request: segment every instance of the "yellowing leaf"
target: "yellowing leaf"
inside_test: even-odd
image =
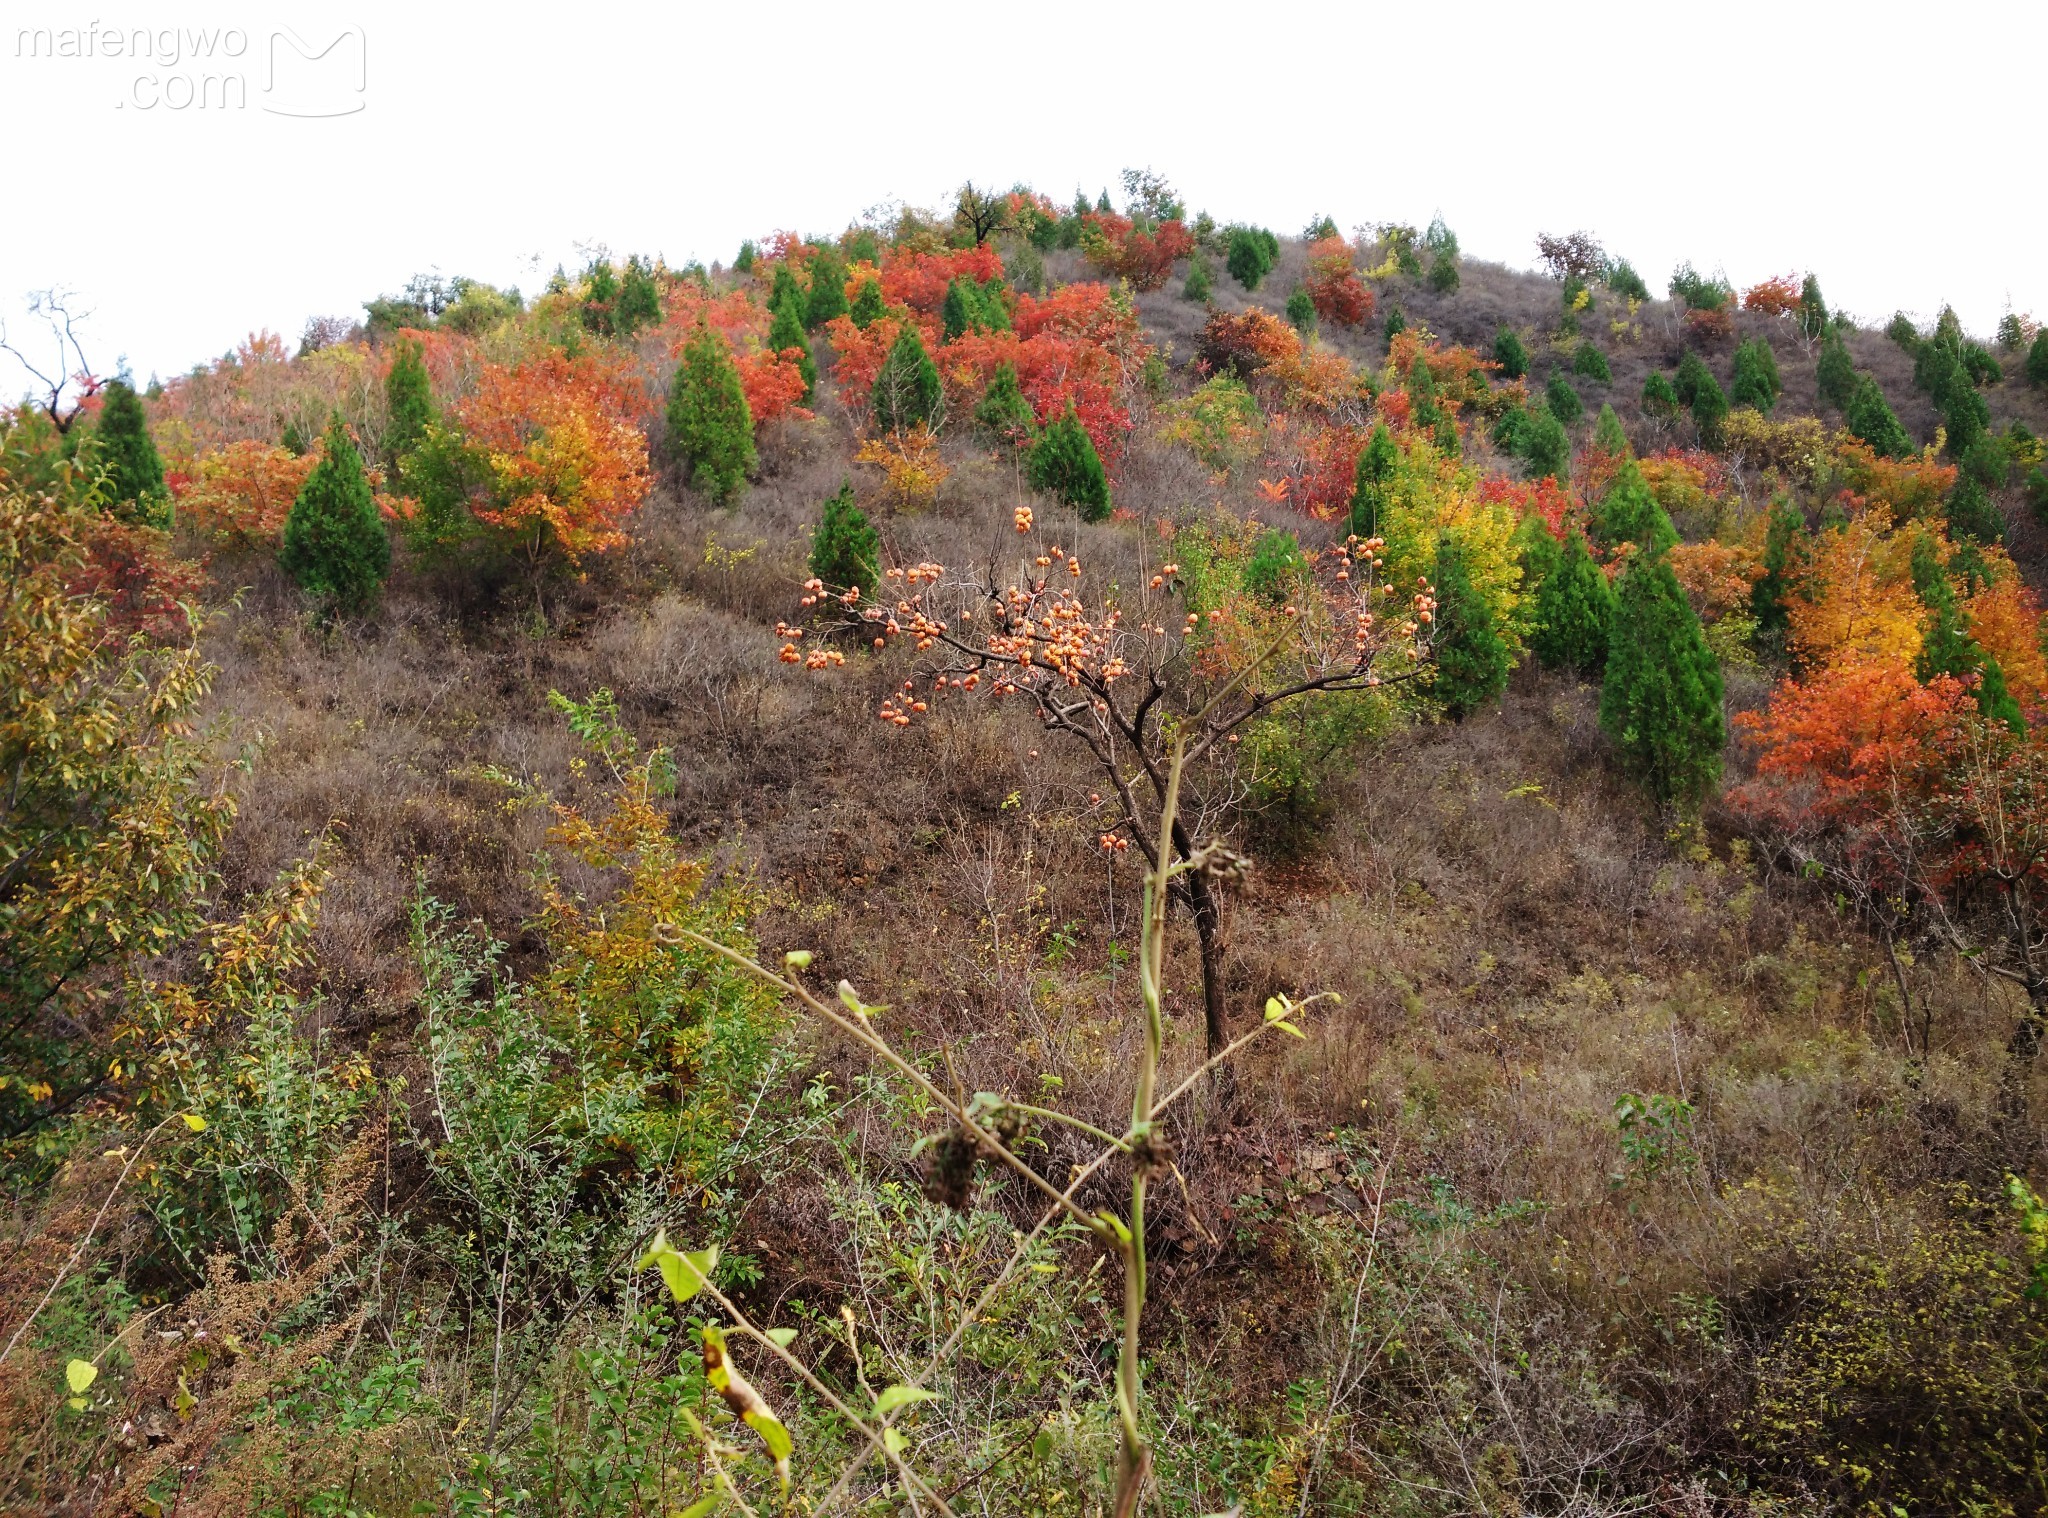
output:
[[[806,950],[795,950],[785,953],[784,960],[786,967],[796,970],[804,970],[809,968],[813,961],[813,952]]]
[[[720,1494],[715,1492],[711,1495],[701,1499],[687,1508],[672,1514],[670,1518],[706,1518],[718,1507],[721,1500]]]
[[[882,1438],[885,1448],[892,1454],[900,1454],[908,1445],[908,1439],[895,1427],[887,1427],[882,1432]]]
[[[97,1378],[99,1372],[97,1367],[92,1363],[75,1358],[70,1360],[66,1368],[66,1380],[71,1392],[75,1395],[81,1395],[87,1391]]]
[[[205,1131],[207,1127],[207,1123],[204,1117],[195,1113],[184,1113],[181,1118],[190,1131],[197,1133]]]

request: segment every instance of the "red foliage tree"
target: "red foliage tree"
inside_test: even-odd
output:
[[[1374,297],[1359,275],[1354,263],[1352,248],[1342,237],[1333,236],[1317,240],[1310,246],[1308,272],[1303,283],[1321,320],[1348,327],[1355,327],[1369,320],[1374,312]]]

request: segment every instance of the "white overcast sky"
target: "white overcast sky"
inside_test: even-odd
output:
[[[1851,4],[1302,4],[917,4],[584,6],[308,5],[273,12],[181,0],[125,8],[0,2],[0,124],[14,159],[0,248],[0,314],[22,339],[27,291],[65,284],[94,312],[88,352],[103,370],[122,354],[138,376],[177,373],[263,326],[295,339],[310,314],[348,314],[422,269],[535,287],[582,245],[728,261],[742,238],[780,227],[828,231],[885,199],[937,204],[964,178],[1002,186],[1024,179],[1058,198],[1111,186],[1125,164],[1157,167],[1200,209],[1293,232],[1318,212],[1343,224],[1446,216],[1469,255],[1529,266],[1536,232],[1590,229],[1659,288],[1681,257],[1744,285],[1776,272],[1815,270],[1830,300],[1868,321],[1955,304],[1970,329],[1987,335],[2007,306],[2048,317],[2048,213],[2042,157],[2048,4]],[[241,75],[245,108],[179,106],[211,76]],[[105,56],[105,33],[150,28],[152,57]],[[97,25],[93,57],[37,56],[39,29],[57,52]],[[296,63],[283,24],[312,52],[343,38],[319,63]],[[363,38],[361,93],[352,88],[349,27]],[[363,108],[316,120],[272,113],[286,109]],[[191,32],[215,36],[213,57],[189,58]]]

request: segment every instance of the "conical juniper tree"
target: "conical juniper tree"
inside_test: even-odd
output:
[[[322,457],[308,476],[287,515],[282,532],[279,566],[302,590],[322,603],[324,608],[346,614],[358,614],[373,605],[389,571],[391,543],[357,450],[347,429],[336,416],[324,435]]]
[[[1388,487],[1399,461],[1398,450],[1386,425],[1376,425],[1357,461],[1351,498],[1348,531],[1362,539],[1378,537],[1388,498]]]
[[[740,378],[724,339],[702,322],[685,346],[683,357],[671,383],[666,416],[668,446],[680,469],[696,488],[721,505],[738,496],[757,463],[752,416]]]
[[[1719,781],[1725,736],[1722,677],[1716,658],[1665,554],[1635,550],[1619,580],[1600,706],[1600,725],[1617,747],[1623,766],[1659,804],[1694,810]]]
[[[167,526],[170,518],[170,499],[165,487],[163,462],[149,431],[141,399],[125,379],[115,379],[106,384],[102,408],[92,435],[96,462],[106,470],[106,493],[116,516],[148,525]]]
[[[435,415],[428,376],[420,343],[410,339],[402,339],[397,343],[392,366],[386,377],[385,392],[387,418],[383,441],[387,465],[395,472],[403,459],[417,446]]]
[[[811,543],[809,566],[812,575],[836,594],[857,586],[866,600],[872,601],[879,583],[879,535],[856,503],[851,482],[843,482],[840,490],[826,501]]]
[[[921,424],[935,427],[942,416],[943,390],[940,376],[923,343],[917,327],[906,320],[878,372],[870,393],[874,425],[886,432],[902,431]]]
[[[1022,392],[1014,365],[1006,360],[999,364],[974,414],[976,425],[993,439],[1014,446],[1029,441],[1036,429],[1036,419],[1031,405]]]
[[[1613,589],[1593,559],[1583,534],[1574,525],[1560,546],[1545,531],[1541,536],[1553,545],[1546,571],[1535,590],[1530,648],[1544,668],[1598,677],[1606,667],[1615,603]]]
[[[791,306],[786,304],[774,311],[767,342],[771,351],[782,352],[793,349],[798,353],[798,368],[804,382],[804,402],[808,405],[815,395],[816,365],[804,327]]]
[[[1439,535],[1434,572],[1436,645],[1433,693],[1448,715],[1458,720],[1500,699],[1512,667],[1512,650],[1501,632],[1489,602],[1473,587],[1464,551],[1453,533]]]
[[[1111,514],[1112,499],[1105,471],[1093,442],[1071,408],[1044,429],[1027,458],[1027,473],[1030,485],[1075,508],[1086,521],[1102,521]]]

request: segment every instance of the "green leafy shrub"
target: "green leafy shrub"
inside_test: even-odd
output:
[[[737,370],[723,337],[702,322],[686,344],[681,361],[671,383],[666,413],[668,448],[688,480],[713,501],[722,504],[734,500],[757,465],[752,416]]]
[[[1305,288],[1297,287],[1287,300],[1285,311],[1288,321],[1299,331],[1305,334],[1313,332],[1316,326],[1316,312],[1313,299]]]
[[[1724,278],[1717,276],[1711,278],[1700,275],[1689,261],[1678,266],[1669,283],[1670,294],[1692,310],[1719,311],[1733,299],[1733,289]]]
[[[1617,586],[1609,655],[1601,696],[1600,725],[1617,747],[1624,768],[1660,803],[1694,807],[1710,793],[1719,779],[1726,730],[1722,710],[1723,684],[1719,666],[1667,557],[1639,550],[1633,555]]]
[[[285,519],[279,561],[283,571],[304,591],[333,609],[352,615],[366,610],[375,600],[389,571],[390,540],[353,441],[338,417],[331,422],[323,438],[323,456],[310,473]]]
[[[1230,229],[1227,235],[1226,270],[1248,292],[1255,290],[1277,261],[1279,250],[1277,240],[1271,232],[1257,228],[1238,226]]]
[[[1641,276],[1625,258],[1608,263],[1603,275],[1604,281],[1610,290],[1626,299],[1642,302],[1650,300],[1650,291]]]
[[[817,529],[813,533],[808,563],[811,574],[834,593],[858,586],[865,600],[872,601],[879,584],[879,535],[856,502],[851,482],[843,482],[841,488],[825,502]]]
[[[1112,500],[1105,472],[1093,443],[1071,406],[1066,413],[1045,428],[1027,456],[1027,476],[1032,486],[1075,508],[1086,521],[1102,521],[1111,514]]]
[[[1227,372],[1213,375],[1188,396],[1162,405],[1161,439],[1187,448],[1211,473],[1226,473],[1241,467],[1257,455],[1265,434],[1265,418],[1257,401],[1241,379]]]
[[[924,346],[916,324],[905,321],[878,373],[871,390],[871,406],[876,427],[887,432],[902,431],[920,424],[935,427],[942,413],[943,387],[938,371]]]

